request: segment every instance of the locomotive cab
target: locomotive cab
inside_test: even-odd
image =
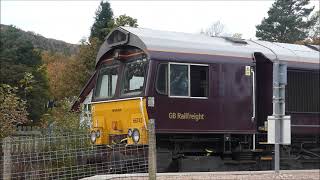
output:
[[[142,53],[131,53],[126,55],[119,55],[118,58],[114,58],[108,59],[99,66],[95,89],[93,98],[92,109],[93,118],[91,136],[92,141],[96,144],[111,144],[123,142],[127,142],[129,144],[146,144],[147,140],[146,133],[146,126],[148,118],[145,106],[146,101],[144,97],[145,87],[147,75],[147,70],[148,62],[146,56]]]
[[[117,30],[111,33],[107,38],[105,46],[106,46],[108,52],[103,54],[96,66],[96,83],[93,93],[92,107],[91,142],[97,145],[128,144],[147,144],[147,130],[148,116],[146,110],[146,101],[145,94],[147,78],[148,62],[147,54],[139,48],[128,45],[129,37],[128,32]]]

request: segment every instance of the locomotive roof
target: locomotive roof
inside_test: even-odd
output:
[[[261,53],[266,57],[272,61],[278,60],[282,61],[302,63],[313,63],[317,66],[319,66],[319,55],[318,46],[308,47],[304,45],[281,43],[253,40],[246,40],[229,38],[219,37],[210,37],[200,34],[193,34],[177,32],[155,30],[143,28],[119,27],[112,31],[108,36],[98,52],[96,63],[100,60],[100,58],[112,48],[115,44],[110,44],[109,37],[116,32],[124,33],[129,36],[125,39],[121,39],[127,42],[125,44],[137,47],[143,50],[152,57],[152,52],[162,51],[163,52],[173,52],[195,54],[217,55],[238,57],[251,58],[254,53]]]

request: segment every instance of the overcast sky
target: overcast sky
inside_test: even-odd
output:
[[[267,16],[267,12],[274,1],[270,0],[268,1],[173,1],[109,1],[115,16],[125,14],[137,19],[139,27],[164,30],[193,33],[199,33],[201,29],[205,29],[214,22],[220,20],[226,27],[224,32],[230,34],[237,33],[241,33],[245,39],[255,38],[255,26],[261,23],[262,18]],[[94,21],[95,12],[99,5],[100,1],[15,1],[1,0],[1,24],[11,24],[27,31],[32,31],[47,37],[65,41],[71,43],[78,43],[81,38],[89,36],[91,27]],[[319,1],[312,1],[312,5],[316,5],[316,9],[319,9]]]

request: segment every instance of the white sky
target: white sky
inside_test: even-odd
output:
[[[267,12],[274,1],[270,0],[268,1],[174,1],[109,1],[115,16],[125,14],[137,19],[139,27],[164,30],[193,33],[199,33],[202,28],[205,29],[219,19],[225,26],[225,32],[230,34],[237,33],[241,33],[245,39],[255,38],[255,26],[261,23],[262,19],[267,16]],[[89,36],[91,27],[94,21],[95,12],[99,5],[100,1],[15,1],[1,0],[1,24],[14,25],[21,29],[34,32],[42,35],[48,38],[52,38],[65,41],[71,43],[78,43],[81,38]],[[310,2],[319,10],[319,0]]]

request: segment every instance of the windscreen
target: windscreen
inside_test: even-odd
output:
[[[95,95],[95,97],[99,99],[104,98],[109,98],[113,97],[115,93],[118,76],[118,72],[119,66],[117,65],[113,65],[115,66],[103,67],[102,67],[99,73]]]
[[[121,95],[126,96],[132,96],[136,95],[141,94],[141,93],[143,89],[146,76],[147,63],[147,59],[145,58],[140,58],[142,59],[133,60],[135,61],[126,62],[124,68],[124,75],[122,79]]]

